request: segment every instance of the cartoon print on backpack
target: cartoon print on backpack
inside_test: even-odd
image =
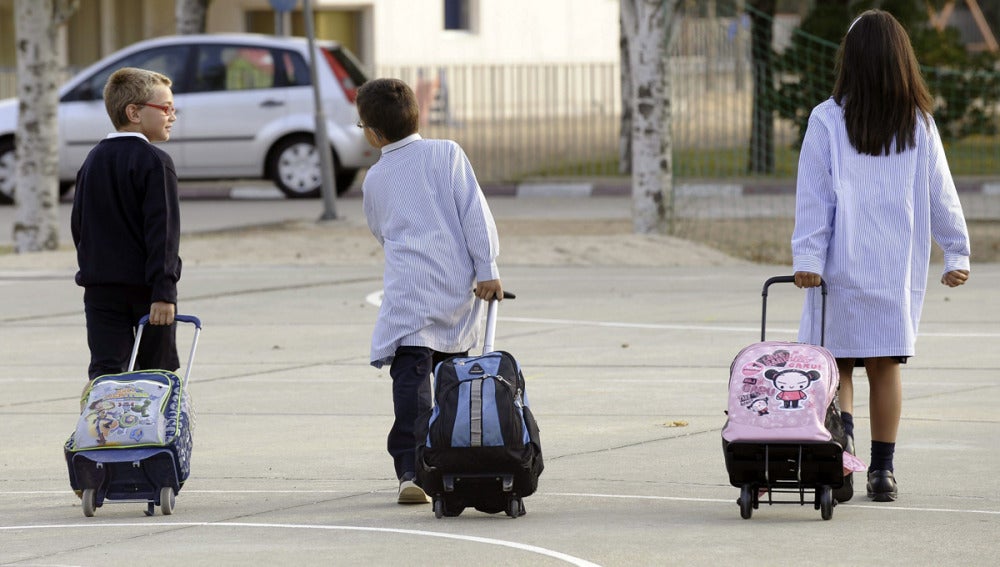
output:
[[[799,402],[808,398],[805,392],[813,382],[817,381],[822,375],[816,370],[805,371],[801,369],[789,368],[784,370],[770,369],[764,373],[765,378],[771,381],[779,391],[775,397],[783,402],[782,409],[801,409]]]
[[[750,400],[746,407],[748,410],[756,412],[758,416],[769,415],[768,402],[768,397],[751,395]]]

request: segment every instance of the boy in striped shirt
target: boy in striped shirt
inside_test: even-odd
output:
[[[502,289],[496,262],[500,247],[494,220],[468,159],[458,144],[449,140],[425,140],[418,134],[419,110],[415,95],[408,85],[398,79],[375,79],[360,86],[356,102],[367,141],[382,152],[379,161],[368,170],[363,183],[363,207],[370,230],[383,247],[385,255],[384,293],[372,340],[370,361],[377,369],[389,363],[393,383],[394,421],[386,443],[399,481],[398,503],[428,503],[427,495],[415,484],[416,422],[432,405],[430,376],[437,363],[451,356],[466,354],[475,344],[483,303],[476,300],[502,299]]]

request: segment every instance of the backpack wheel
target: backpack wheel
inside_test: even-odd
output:
[[[740,507],[740,511],[742,519],[749,519],[752,517],[752,513],[754,506],[754,492],[752,484],[744,484],[741,488],[740,498],[737,501]]]
[[[91,488],[83,489],[82,498],[83,514],[87,517],[92,517],[95,515],[96,507],[96,489]]]
[[[506,514],[512,518],[517,518],[526,514],[522,498],[514,496],[509,499]]]
[[[161,510],[163,515],[172,515],[175,503],[175,494],[172,487],[166,486],[161,488],[160,495],[160,502]]]
[[[824,485],[821,490],[820,499],[821,516],[823,520],[831,520],[833,513],[834,501],[832,493],[832,489],[828,486]]]
[[[441,519],[444,515],[444,503],[442,499],[438,497],[434,497],[433,500],[433,505],[432,503],[434,514],[436,519]]]

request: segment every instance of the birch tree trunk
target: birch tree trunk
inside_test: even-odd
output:
[[[632,170],[631,164],[632,158],[632,107],[630,103],[631,81],[629,42],[630,37],[625,28],[625,20],[634,21],[634,14],[625,15],[625,10],[634,11],[634,4],[625,0],[620,5],[620,39],[619,44],[620,66],[620,86],[623,99],[619,138],[619,174],[631,174]]]
[[[176,29],[176,33],[180,35],[189,34],[198,34],[205,33],[206,27],[206,20],[208,0],[176,0],[175,7]]]
[[[633,228],[635,233],[673,233],[673,196],[669,89],[670,85],[667,63],[667,48],[674,16],[679,0],[621,0],[622,29],[628,36],[629,67],[631,74],[629,99],[632,112],[632,196]]]
[[[34,252],[57,249],[59,244],[58,175],[58,86],[61,81],[57,43],[59,29],[76,8],[79,0],[16,0],[15,7],[19,112],[15,142],[16,182],[15,189],[16,211],[13,232],[14,249],[17,253]]]

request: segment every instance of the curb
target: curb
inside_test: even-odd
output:
[[[533,182],[505,184],[501,183],[485,184],[481,186],[484,194],[490,197],[545,198],[629,197],[633,191],[628,180],[605,182]],[[794,181],[764,181],[759,183],[682,182],[675,185],[675,195],[685,197],[727,197],[781,195],[795,195]],[[223,198],[253,200],[284,200],[284,196],[275,187],[257,182],[243,183],[236,182],[230,185],[189,183],[182,184],[181,196],[185,199],[214,199]],[[956,189],[961,194],[1000,195],[1000,180],[960,180],[956,181]],[[355,185],[337,199],[360,199],[362,194],[360,185]]]
[[[619,197],[631,195],[632,188],[627,182],[619,183],[567,183],[556,183],[488,184],[481,187],[486,196],[500,196],[524,198],[553,198],[564,197],[569,198],[615,196]],[[725,197],[779,195],[794,195],[795,187],[793,182],[773,183],[730,184],[726,183],[680,183],[675,186],[675,195],[689,197]],[[974,181],[956,180],[956,190],[961,194],[1000,195],[1000,181]],[[360,196],[360,189],[352,189],[350,193],[356,193]]]

